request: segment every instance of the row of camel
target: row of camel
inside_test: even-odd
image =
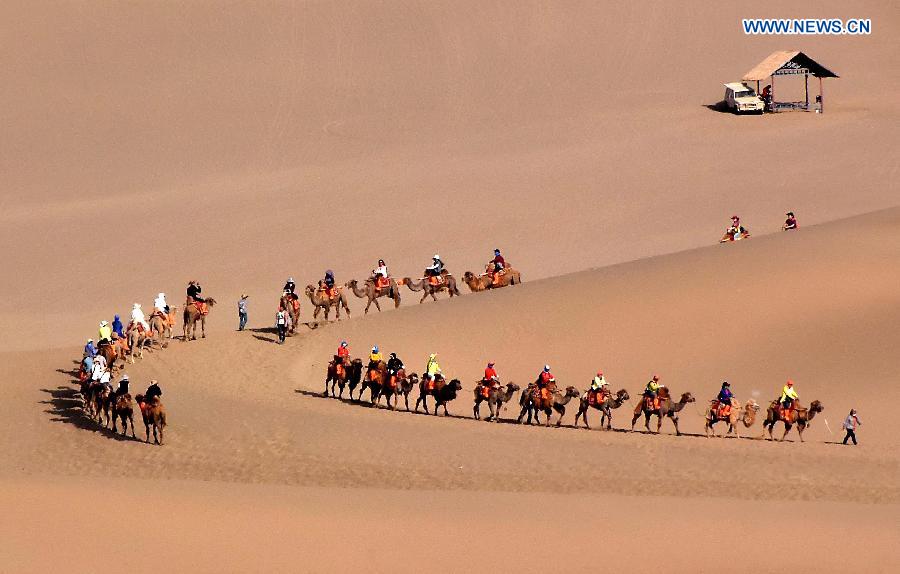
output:
[[[317,319],[321,311],[326,321],[334,308],[336,319],[340,319],[342,309],[350,319],[347,290],[357,298],[366,299],[365,315],[374,303],[376,310],[381,311],[379,300],[385,298],[393,301],[395,309],[401,302],[401,287],[406,286],[411,292],[421,292],[422,296],[419,302],[422,303],[429,297],[436,301],[438,294],[446,291],[451,298],[460,294],[456,278],[446,270],[441,273],[441,281],[435,285],[426,278],[414,279],[406,277],[400,279],[390,278],[385,286],[378,286],[374,278],[370,277],[361,283],[354,279],[337,288],[333,296],[328,296],[320,286],[308,284],[304,292],[313,307],[313,320]],[[521,273],[510,266],[495,279],[487,270],[480,275],[467,270],[463,276],[463,281],[473,293],[521,284]],[[282,296],[281,308],[286,309],[292,315],[292,325],[297,325],[299,320],[299,306],[294,303],[296,297]]]
[[[145,427],[145,442],[150,443],[151,429],[155,444],[162,445],[164,429],[166,425],[166,410],[158,396],[146,402],[143,395],[139,394],[133,398],[131,394],[116,395],[105,385],[95,382],[83,381],[80,390],[83,414],[106,429],[111,429],[114,434],[118,432],[118,423],[121,423],[121,436],[127,436],[127,431],[130,423],[132,438],[136,438],[134,422],[135,400],[140,408],[143,423]]]
[[[425,415],[429,414],[428,399],[432,399],[434,416],[442,408],[445,415],[449,415],[448,404],[457,398],[462,389],[462,383],[457,379],[447,380],[440,376],[432,386],[415,373],[408,373],[403,368],[392,377],[383,361],[365,368],[361,359],[352,359],[346,368],[340,369],[334,361],[329,362],[322,396],[342,399],[346,389],[351,401],[362,401],[366,389],[370,392],[369,401],[372,406],[379,406],[383,397],[387,409],[397,410],[400,397],[404,400],[406,411],[410,411],[409,395],[416,389],[418,394],[413,411],[418,413],[421,406]],[[578,428],[580,419],[589,430],[588,413],[591,409],[601,411],[600,427],[611,431],[613,412],[631,399],[628,390],[622,389],[593,400],[588,392],[583,393],[573,386],[554,388],[548,393],[540,393],[535,382],[522,389],[512,382],[500,387],[483,388],[482,381],[476,381],[474,391],[473,418],[481,420],[481,405],[486,402],[489,412],[486,421],[499,422],[501,410],[519,394],[519,413],[516,423],[541,424],[541,415],[545,416],[543,426],[550,426],[553,413],[558,415],[556,426],[560,427],[568,405],[574,398],[579,400],[573,427]],[[652,417],[657,417],[656,434],[660,432],[663,419],[671,420],[677,436],[682,434],[679,427],[679,416],[685,406],[696,401],[690,392],[684,392],[676,402],[667,392],[662,392],[658,403],[641,399],[635,407],[631,424],[631,432],[643,416],[645,429],[651,433],[650,422]],[[732,398],[730,413],[722,417],[712,402],[705,414],[705,430],[707,437],[716,435],[715,428],[718,423],[724,423],[727,430],[722,436],[734,435],[741,439],[740,427],[750,428],[755,422],[760,406],[751,399],[744,405]],[[784,423],[784,432],[779,440],[784,440],[796,423],[801,443],[805,430],[816,415],[824,409],[820,401],[816,400],[807,408],[799,408],[785,420],[775,400],[767,410],[761,437],[773,438],[773,428],[778,421]]]

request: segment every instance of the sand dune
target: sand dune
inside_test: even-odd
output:
[[[889,407],[897,403],[900,224],[897,184],[900,68],[895,45],[900,22],[889,2],[761,1],[752,6],[683,2],[388,2],[195,3],[4,3],[1,9],[0,172],[0,240],[5,248],[0,290],[0,405],[0,552],[9,571],[154,571],[515,570],[757,571],[774,567],[820,571],[895,572],[900,459]],[[113,436],[83,417],[72,380],[81,345],[100,321],[164,290],[179,305],[187,280],[197,278],[216,300],[207,340],[174,344],[127,368],[137,390],[157,377],[171,417],[165,447]],[[561,382],[583,390],[598,367],[635,398],[651,373],[699,400],[681,413],[682,438],[665,422],[662,435],[575,430],[572,403],[559,430],[513,425],[513,406],[498,425],[471,420],[471,388],[487,360],[495,360],[503,378],[525,384],[548,362]],[[422,305],[406,290],[401,308],[361,318],[362,301],[352,300],[354,319],[302,330],[279,348],[270,329],[280,285],[291,274],[302,287],[332,267],[341,282],[365,276],[381,256],[396,276],[416,276],[436,251],[456,274],[478,269],[498,246],[526,278],[523,286]],[[344,337],[360,356],[375,342],[420,372],[430,351],[465,387],[446,418],[394,412],[319,397],[326,361]],[[802,49],[843,76],[826,84],[827,113],[738,118],[711,110],[723,88],[775,49]],[[704,438],[701,408],[727,378],[740,398],[768,402],[790,376],[805,402],[820,398],[826,408],[806,433],[807,443]],[[749,37],[739,31],[741,17],[871,17],[875,33],[864,37]],[[732,213],[740,213],[755,239],[730,245],[714,245]],[[864,421],[858,448],[839,447],[841,420],[855,406]],[[235,300],[250,292],[250,332],[236,333]],[[800,216],[799,232],[778,232],[788,208]],[[614,414],[616,430],[628,429],[634,399]]]

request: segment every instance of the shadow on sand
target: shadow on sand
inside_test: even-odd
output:
[[[73,425],[80,429],[88,430],[98,433],[107,438],[119,441],[128,441],[141,440],[113,432],[111,428],[107,429],[102,424],[89,418],[84,414],[80,392],[70,387],[60,386],[55,389],[41,389],[41,392],[48,394],[50,398],[39,402],[50,407],[44,411],[51,415],[50,421]]]

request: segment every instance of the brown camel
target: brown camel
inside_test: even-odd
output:
[[[548,398],[542,396],[536,383],[532,383],[521,393],[519,402],[521,409],[517,422],[521,424],[524,417],[528,414],[527,424],[532,424],[532,416],[536,424],[540,425],[539,414],[544,411],[546,418],[545,426],[550,427],[551,412],[555,411],[560,415],[555,426],[560,427],[562,418],[566,410],[566,406],[571,399],[580,396],[578,389],[572,386],[566,387],[565,393],[553,387]]]
[[[405,379],[399,381],[399,387],[397,391],[398,395],[402,394],[405,401],[406,412],[410,412],[409,401],[409,396],[413,389],[418,387],[420,383],[418,375],[416,373],[412,373]]]
[[[174,329],[169,317],[175,315],[164,316],[159,313],[155,312],[151,317],[149,321],[150,328],[151,342],[156,342],[161,348],[165,348],[169,345],[166,339],[172,339]],[[169,309],[174,313],[175,306]]]
[[[183,341],[196,340],[196,323],[200,322],[202,333],[202,338],[206,338],[205,331],[205,327],[206,315],[201,314],[196,304],[190,304],[185,306],[183,313]],[[212,298],[203,299],[210,310],[217,302]]]
[[[426,277],[415,281],[408,277],[402,278],[401,284],[405,285],[412,291],[416,292],[423,291],[423,295],[420,301],[420,304],[424,302],[427,297],[431,296],[433,300],[437,301],[436,294],[446,289],[451,297],[460,295],[455,278],[445,270],[441,273],[442,282],[436,285],[432,285]]]
[[[508,266],[499,274],[495,283],[492,276],[493,265],[489,264],[484,273],[477,275],[469,271],[464,272],[463,280],[473,293],[493,289],[520,284],[522,283],[520,272]]]
[[[331,386],[331,396],[337,398],[342,398],[343,393],[348,381],[351,383],[350,390],[351,400],[352,398],[353,390],[360,380],[362,369],[362,361],[358,358],[350,361],[349,365],[339,373],[334,359],[328,365],[323,396],[328,396],[330,382]],[[339,386],[339,394],[335,396],[335,385]]]
[[[427,397],[432,396],[435,401],[434,415],[437,415],[438,408],[443,406],[445,416],[450,416],[446,405],[456,398],[458,393],[462,388],[461,383],[458,379],[454,379],[447,383],[442,375],[438,375],[439,378],[435,381],[433,387],[429,388],[428,382],[424,379],[420,382],[419,387],[420,394],[415,406],[415,411],[418,412],[419,405],[422,404],[426,415],[428,414]]]
[[[128,357],[133,365],[135,362],[135,356],[140,359],[143,359],[143,349],[151,342],[151,335],[149,331],[144,331],[135,326],[130,326],[126,334],[126,338],[129,348]]]
[[[358,282],[354,279],[345,284],[357,298],[368,298],[364,313],[366,315],[372,303],[376,305],[377,311],[381,311],[378,298],[383,297],[387,297],[394,300],[395,308],[399,307],[401,300],[399,286],[393,278],[388,279],[390,282],[388,286],[380,288],[376,288],[374,279],[370,278],[364,282],[363,289],[359,289]]]
[[[150,430],[152,426],[155,445],[156,444],[163,446],[163,434],[166,423],[166,413],[165,408],[158,397],[154,396],[149,402],[144,401],[144,396],[138,393],[136,400],[141,411],[143,422],[145,426],[146,438],[146,442],[150,443]]]
[[[591,404],[589,400],[589,391],[585,393],[581,396],[579,409],[575,419],[575,428],[578,428],[578,421],[579,417],[583,419],[586,428],[590,429],[587,419],[587,414],[590,408],[599,409],[601,413],[600,429],[604,428],[605,421],[607,430],[611,429],[612,410],[620,407],[631,398],[625,389],[621,389],[614,395],[608,394]]]
[[[126,354],[123,347],[118,343],[118,339],[115,339],[112,344],[99,346],[98,353],[106,359],[106,363],[111,372],[115,372],[115,362],[117,359],[121,359],[123,363],[126,362]]]
[[[381,375],[382,382],[379,388],[379,392],[375,395],[373,402],[376,406],[379,402],[381,397],[385,397],[387,407],[393,410],[397,410],[397,405],[403,384],[407,378],[406,371],[402,368],[398,370],[396,374],[392,375],[387,371],[385,365],[385,372]],[[390,401],[393,397],[393,403]]]
[[[108,386],[97,382],[93,382],[90,387],[90,392],[92,407],[92,417],[100,425],[105,415],[106,421],[104,425],[107,429],[111,421],[111,392]]]
[[[346,311],[347,319],[351,317],[346,295],[341,287],[336,287],[336,294],[332,297],[327,297],[323,289],[318,289],[311,284],[306,287],[305,292],[314,307],[313,320],[317,319],[318,313],[324,309],[324,317],[327,322],[331,307],[335,307],[336,310],[337,320],[340,320],[340,314],[341,306]]]
[[[483,381],[479,381],[476,386],[474,392],[474,405],[473,410],[475,419],[480,421],[480,404],[485,401],[488,403],[490,414],[485,420],[488,421],[499,422],[499,416],[503,404],[509,402],[512,398],[520,389],[518,385],[512,382],[505,384],[505,391],[503,387],[491,387],[488,392],[488,396],[484,397],[484,386]]]
[[[683,409],[686,404],[695,402],[695,399],[690,392],[683,393],[680,400],[676,403],[672,401],[669,391],[664,387],[660,387],[659,396],[659,408],[656,407],[651,398],[643,396],[636,407],[633,418],[631,429],[633,433],[636,421],[640,418],[642,413],[645,418],[645,429],[650,432],[649,423],[651,416],[657,416],[658,420],[656,431],[657,435],[660,431],[663,419],[667,417],[671,419],[675,428],[677,437],[681,435],[678,424],[679,417],[678,413]]]
[[[128,421],[131,425],[132,437],[136,439],[134,421],[133,400],[131,395],[127,393],[126,394],[116,397],[112,406],[113,433],[117,432],[117,420],[121,420],[122,426],[122,435],[127,435]]]
[[[706,414],[705,430],[707,438],[715,434],[714,425],[719,422],[723,422],[728,423],[728,429],[723,437],[734,433],[737,438],[741,438],[737,421],[741,421],[745,428],[749,428],[755,422],[756,416],[760,408],[758,404],[751,398],[743,408],[738,400],[732,398],[730,412],[723,417],[719,417],[719,401],[714,399],[711,402]]]
[[[283,294],[279,301],[279,308],[285,310],[289,315],[291,320],[288,334],[293,334],[298,326],[300,317],[300,310],[299,297],[296,295],[289,292]]]
[[[362,394],[367,387],[370,391],[370,402],[373,406],[377,402],[378,398],[387,379],[387,367],[385,361],[379,361],[373,365],[371,361],[367,367],[365,376],[362,383],[363,385],[360,394],[360,401],[362,398]]]
[[[811,403],[809,408],[804,408],[800,407],[792,410],[787,416],[787,421],[783,416],[778,400],[774,400],[767,409],[767,417],[763,424],[763,435],[759,438],[763,438],[768,431],[769,440],[773,440],[772,431],[776,422],[781,421],[785,423],[785,429],[783,435],[779,440],[783,441],[791,429],[794,423],[797,424],[800,441],[803,442],[802,434],[816,414],[823,411],[824,407],[819,400],[815,400]]]

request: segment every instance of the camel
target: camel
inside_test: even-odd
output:
[[[197,306],[193,304],[187,304],[183,312],[183,337],[182,341],[196,340],[196,323],[200,322],[202,333],[202,338],[206,338],[205,331],[205,327],[206,315],[201,314]],[[208,298],[203,300],[207,305],[210,310],[217,302],[212,298]]]
[[[126,354],[122,346],[115,340],[109,345],[103,345],[98,349],[98,353],[103,356],[111,372],[115,372],[115,363],[116,359],[120,359],[124,362],[126,362]]]
[[[514,285],[522,283],[520,272],[508,266],[500,273],[496,285],[492,279],[493,265],[489,264],[484,273],[477,275],[469,271],[464,272],[463,280],[468,286],[472,293]]]
[[[359,289],[358,283],[355,279],[348,282],[346,285],[356,297],[368,299],[364,312],[366,315],[372,303],[374,303],[378,311],[381,311],[378,298],[383,297],[387,297],[394,300],[395,308],[399,307],[401,300],[399,286],[393,278],[389,278],[390,284],[386,287],[376,288],[374,279],[370,278],[364,282],[363,290]]]
[[[127,435],[128,421],[131,425],[132,437],[136,439],[133,413],[134,415],[132,395],[126,394],[116,397],[112,406],[112,411],[113,433],[117,432],[117,420],[121,420],[122,426],[122,436]]]
[[[353,359],[348,367],[344,369],[342,374],[338,373],[337,367],[334,361],[329,362],[327,371],[323,396],[328,396],[329,388],[329,383],[331,383],[331,397],[342,398],[345,386],[350,382],[350,394],[352,399],[353,390],[360,380],[362,368],[362,361],[359,359]],[[335,385],[339,386],[339,394],[335,396]]]
[[[499,416],[503,404],[508,403],[520,388],[517,384],[510,382],[505,385],[505,391],[503,388],[491,387],[486,399],[483,392],[483,382],[479,381],[474,392],[474,403],[473,412],[476,420],[480,420],[480,403],[487,401],[490,413],[485,420],[488,421],[499,422]]]
[[[432,389],[428,389],[427,381],[423,379],[419,385],[420,394],[415,406],[415,412],[418,412],[419,405],[422,404],[424,409],[425,414],[429,414],[427,404],[427,397],[432,396],[435,401],[434,415],[436,416],[440,406],[444,406],[444,412],[445,416],[450,416],[446,405],[456,398],[458,393],[462,388],[461,382],[456,378],[447,383],[442,376],[439,376]]]
[[[676,437],[681,435],[678,423],[679,418],[678,413],[683,409],[686,404],[695,402],[695,399],[690,392],[683,393],[680,399],[677,403],[673,403],[670,395],[665,387],[661,387],[659,394],[659,408],[655,408],[652,404],[648,403],[648,397],[642,397],[635,409],[631,429],[633,433],[636,421],[640,418],[642,413],[645,418],[645,429],[650,432],[649,423],[651,416],[657,416],[658,420],[656,431],[657,435],[660,431],[663,419],[667,417],[671,419],[676,431]]]
[[[279,308],[285,310],[290,316],[290,326],[287,334],[293,334],[296,330],[300,317],[300,308],[299,299],[296,295],[286,291],[279,300]]]
[[[379,388],[379,392],[374,397],[373,404],[377,405],[381,397],[385,397],[387,407],[392,410],[396,410],[403,385],[407,378],[405,369],[400,368],[395,375],[391,375],[385,370],[382,376],[382,382]],[[393,404],[390,402],[393,397]]]
[[[166,413],[165,408],[158,397],[153,397],[150,402],[144,402],[144,395],[138,394],[136,400],[140,408],[145,429],[146,435],[146,442],[150,443],[150,430],[152,426],[155,445],[156,444],[163,446],[163,434],[166,423]]]
[[[409,401],[409,396],[413,389],[418,387],[420,382],[417,373],[411,373],[407,378],[398,381],[399,387],[396,393],[398,395],[402,394],[405,401],[406,412],[410,412]]]
[[[170,317],[174,317],[174,313],[177,307],[171,307],[170,310],[171,315],[167,316],[163,316],[157,312],[152,315],[149,322],[152,339],[158,342],[161,348],[166,348],[169,344],[163,340],[173,338],[174,324],[174,320],[170,321]]]
[[[312,284],[306,286],[305,292],[314,307],[313,320],[317,319],[318,314],[320,310],[324,309],[324,317],[327,322],[331,307],[335,307],[337,316],[337,320],[340,320],[340,311],[342,306],[346,312],[347,318],[351,317],[346,295],[342,289],[338,288],[335,297],[327,297],[322,289],[318,289]]]
[[[126,338],[129,349],[128,356],[132,365],[135,363],[135,356],[140,359],[143,359],[143,353],[144,347],[151,341],[151,333],[148,331],[144,331],[133,325],[126,333]]]
[[[731,411],[726,417],[720,418],[718,414],[718,400],[711,400],[710,406],[707,410],[705,428],[707,438],[715,434],[714,425],[719,422],[727,422],[729,428],[723,437],[728,435],[733,432],[737,438],[741,438],[737,422],[741,421],[745,428],[752,426],[755,421],[757,413],[761,407],[751,398],[743,408],[737,399],[731,398]]]
[[[402,278],[401,284],[407,286],[413,292],[424,291],[420,304],[424,302],[427,297],[431,296],[433,300],[437,301],[436,294],[446,289],[451,297],[460,295],[455,278],[445,270],[441,275],[443,281],[437,285],[432,285],[426,277],[415,281],[408,277]]]
[[[790,421],[783,419],[778,400],[774,400],[767,409],[767,417],[763,424],[763,435],[759,436],[763,439],[768,431],[769,440],[773,440],[772,432],[775,423],[781,420],[785,425],[784,435],[778,441],[783,441],[796,421],[800,441],[804,443],[802,435],[804,431],[816,414],[823,411],[824,407],[819,400],[815,400],[811,403],[809,408],[804,408],[800,407],[795,409],[790,417]]]
[[[360,394],[360,401],[362,398],[362,394],[367,387],[370,391],[370,403],[374,406],[387,378],[387,367],[385,361],[378,361],[374,366],[370,363],[367,368],[365,377],[362,383],[363,385]]]
[[[575,419],[575,428],[578,428],[578,421],[579,417],[583,419],[585,428],[590,429],[587,419],[587,414],[590,408],[599,409],[601,413],[600,429],[604,428],[604,420],[606,423],[606,429],[611,430],[612,410],[618,408],[630,399],[628,392],[624,389],[620,389],[615,395],[607,394],[601,401],[590,404],[589,397],[587,392],[581,396],[579,409]]]
[[[549,427],[552,412],[556,411],[560,416],[555,426],[560,427],[562,418],[565,414],[566,406],[571,399],[580,396],[578,389],[572,386],[566,387],[565,393],[553,387],[549,398],[540,397],[536,383],[532,383],[521,393],[519,402],[522,409],[516,423],[521,424],[524,417],[528,415],[527,424],[532,424],[532,415],[536,424],[540,425],[539,414],[544,411],[546,418],[545,426]]]

